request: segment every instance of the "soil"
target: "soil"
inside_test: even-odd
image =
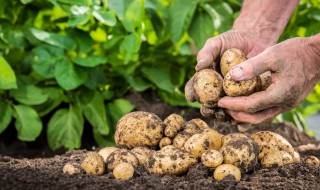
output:
[[[277,168],[264,169],[259,166],[249,173],[243,174],[240,182],[229,180],[215,181],[212,176],[212,172],[200,164],[194,165],[186,174],[179,176],[173,176],[165,175],[161,176],[147,172],[143,167],[137,167],[133,179],[127,181],[115,180],[111,173],[107,173],[101,176],[94,176],[82,173],[73,175],[63,174],[62,169],[64,164],[70,161],[79,162],[89,147],[95,146],[89,137],[83,147],[84,149],[67,152],[63,149],[55,152],[50,151],[41,139],[37,141],[40,145],[21,142],[13,139],[9,141],[0,135],[0,189],[91,189],[249,189],[311,189],[313,190],[320,189],[320,167],[315,166],[304,163],[289,164],[283,167]],[[320,159],[320,143],[314,139],[303,134],[292,125],[287,123],[269,123],[257,126],[213,121],[205,118],[201,118],[208,122],[210,126],[218,130],[224,134],[240,131],[249,134],[263,130],[268,130],[276,132],[288,139],[295,149],[299,151],[302,158],[308,155],[314,155]],[[126,96],[135,105],[136,110],[140,110],[153,112],[163,119],[171,113],[182,113],[187,120],[198,117],[201,117],[198,109],[189,108],[173,107],[162,102],[154,93],[150,92],[146,94],[134,93]],[[12,132],[6,131],[5,135]]]

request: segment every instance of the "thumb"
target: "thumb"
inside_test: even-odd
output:
[[[230,75],[233,80],[238,81],[249,80],[267,71],[270,71],[271,69],[269,66],[269,62],[265,56],[262,55],[264,54],[259,54],[261,55],[256,56],[241,63],[233,67],[229,72]]]

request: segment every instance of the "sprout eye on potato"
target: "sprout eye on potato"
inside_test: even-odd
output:
[[[226,179],[231,180],[233,180],[240,181],[241,177],[241,173],[240,169],[233,165],[229,164],[222,164],[215,169],[214,174],[214,179],[218,181]]]

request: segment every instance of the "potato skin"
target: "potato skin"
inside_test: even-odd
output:
[[[209,128],[208,124],[202,120],[198,118],[194,118],[196,119],[193,119],[189,121],[188,121],[183,129],[183,131],[184,131],[192,135],[195,134],[200,131],[204,129]]]
[[[241,173],[240,169],[233,165],[229,164],[222,164],[215,169],[214,174],[213,176],[215,180],[220,181],[224,179],[232,179],[238,181],[240,181],[241,177]]]
[[[86,154],[84,158],[81,162],[81,168],[87,173],[95,175],[100,175],[104,173],[105,169],[105,167],[103,159],[98,153],[94,152],[90,152]]]
[[[173,146],[175,146],[177,148],[182,148],[187,140],[191,137],[191,134],[188,133],[184,131],[182,131],[178,133],[174,138],[172,142]]]
[[[203,69],[195,74],[193,82],[194,82],[194,86],[193,86],[196,93],[196,97],[198,101],[206,107],[209,108],[213,108],[217,106],[217,103],[220,98],[224,95],[223,90],[223,79],[221,75],[217,72],[213,70],[209,69]]]
[[[99,155],[103,157],[104,162],[106,162],[108,156],[113,152],[117,150],[119,150],[119,148],[115,147],[106,147],[101,149],[100,149],[98,153]]]
[[[248,137],[244,134],[239,132],[240,133],[232,133],[222,136],[222,146],[226,144],[231,140],[237,138]]]
[[[244,53],[240,50],[235,48],[231,48],[231,49],[226,50],[221,57],[220,64],[221,74],[224,76],[228,73],[231,68],[240,63],[245,61],[246,59],[246,57]]]
[[[222,154],[219,151],[215,150],[208,150],[204,152],[201,157],[201,161],[203,165],[209,168],[215,168],[222,164],[223,162],[223,158]]]
[[[65,164],[63,168],[63,173],[67,173],[71,175],[81,173],[82,170],[80,165],[77,163],[73,162],[69,162]]]
[[[261,161],[262,168],[263,167],[267,168],[272,167],[280,167],[290,163],[293,163],[293,159],[291,155],[287,152],[283,151],[276,151],[272,152],[268,153],[270,154],[265,155]]]
[[[160,141],[163,136],[164,129],[164,125],[162,121],[159,117],[152,113],[139,111],[135,111],[137,112],[132,112],[122,117],[117,124],[117,127],[115,135],[115,141],[118,146],[123,147],[130,149],[141,146],[153,147],[157,147]]]
[[[133,153],[128,150],[124,149],[120,149],[113,152],[108,156],[106,164],[108,170],[112,170],[118,165],[122,163],[128,163],[132,165],[133,166],[137,166],[139,163],[139,161],[137,157]]]
[[[223,81],[223,89],[225,93],[229,96],[233,97],[242,96],[248,96],[255,92],[259,91],[261,89],[259,89],[261,85],[259,85],[261,79],[258,77],[256,77],[252,79],[244,81],[236,81],[232,79],[229,73],[227,73]]]
[[[132,178],[134,173],[134,167],[130,164],[126,163],[122,163],[118,165],[114,168],[113,173],[113,174],[116,179],[127,180],[128,180]]]
[[[145,161],[148,155],[153,151],[155,150],[152,150],[146,147],[136,147],[134,148],[133,148],[130,152],[134,154],[137,158],[139,162],[140,165],[144,165],[145,163]]]
[[[300,158],[301,160],[300,155],[297,151],[296,151],[294,151],[293,162],[295,163],[300,162]]]
[[[182,127],[185,123],[185,122],[184,118],[180,115],[176,114],[171,114],[164,120],[165,128],[164,133],[166,137],[172,138],[176,135],[178,131],[180,131]]]
[[[207,129],[205,129],[198,133],[192,136],[185,142],[184,147],[185,150],[193,155],[197,158],[200,158],[203,153],[207,150],[211,149],[215,150],[219,150],[221,146],[221,136],[216,130],[209,128]]]
[[[269,71],[266,72],[260,75],[261,83],[261,89],[259,90],[263,91],[267,89],[271,84],[272,83],[271,72]]]
[[[171,145],[172,144],[172,140],[170,138],[166,137],[165,137],[161,139],[159,143],[159,145],[160,149],[168,145]]]
[[[317,157],[313,156],[308,156],[304,158],[304,162],[312,165],[319,166],[320,164],[319,159]]]
[[[294,154],[294,150],[292,146],[285,138],[278,134],[270,131],[261,131],[251,135],[251,137],[250,138],[256,142],[259,146],[259,158],[260,160],[266,155],[271,152],[276,151],[283,151],[288,152],[293,158]]]

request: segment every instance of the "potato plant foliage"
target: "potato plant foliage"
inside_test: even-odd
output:
[[[233,22],[241,6],[240,0],[68,0],[0,0],[0,135],[9,127],[15,127],[19,139],[23,141],[33,141],[45,130],[49,145],[53,150],[62,147],[69,149],[80,148],[85,123],[91,125],[96,142],[101,146],[106,146],[114,143],[113,137],[116,122],[125,114],[133,110],[133,105],[127,100],[123,98],[124,94],[130,91],[144,91],[148,89],[154,90],[166,102],[175,106],[192,106],[196,107],[200,105],[187,102],[184,97],[183,88],[186,81],[192,76],[196,53],[203,45],[207,38],[221,33],[231,28]],[[304,0],[294,14],[282,39],[294,36],[307,36],[319,32],[318,28],[320,4],[315,0]]]

